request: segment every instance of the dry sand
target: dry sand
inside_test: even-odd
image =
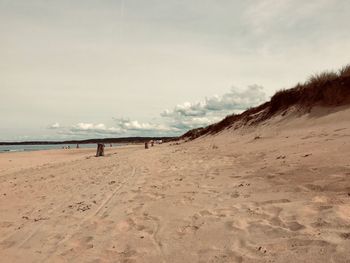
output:
[[[347,107],[330,110],[318,108],[307,115],[297,117],[295,113],[277,117],[255,128],[225,131],[220,134],[177,145],[162,144],[146,150],[140,145],[108,149],[105,157],[95,158],[92,149],[68,150],[58,150],[28,153],[0,154],[0,262],[350,262],[350,111]]]

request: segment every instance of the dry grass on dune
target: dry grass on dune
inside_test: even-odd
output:
[[[270,104],[270,113],[273,113],[291,106],[297,104],[304,107],[309,108],[315,105],[319,104],[323,106],[334,106],[349,102],[350,94],[350,65],[347,65],[337,72],[324,72],[316,75],[312,75],[304,84],[298,84],[292,89],[278,91],[271,99]]]
[[[314,75],[313,75],[304,83],[299,83],[294,87],[290,89],[281,90],[277,92],[272,96],[270,101],[253,108],[251,108],[238,115],[234,114],[227,116],[221,121],[203,128],[192,129],[179,138],[182,139],[191,140],[207,134],[214,134],[231,127],[235,124],[239,123],[239,125],[254,124],[258,123],[271,117],[279,112],[286,110],[292,106],[296,106],[301,110],[309,111],[313,107],[317,105],[322,106],[337,106],[346,104],[350,104],[350,64],[345,66],[336,72],[329,71]]]

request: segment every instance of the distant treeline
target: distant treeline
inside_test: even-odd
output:
[[[143,143],[152,140],[163,140],[163,142],[171,141],[175,139],[177,139],[177,137],[128,137],[124,138],[113,138],[93,139],[79,140],[57,141],[35,141],[13,142],[0,142],[0,145],[44,145],[51,144],[49,145],[56,144],[80,144],[101,143],[107,143],[105,144],[112,143]]]

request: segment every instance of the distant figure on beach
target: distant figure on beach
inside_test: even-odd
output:
[[[154,145],[154,140],[151,140],[150,143],[151,143],[151,147],[155,146]]]
[[[148,149],[148,142],[145,142],[145,149]]]
[[[96,157],[103,156],[104,156],[104,149],[105,145],[100,143],[99,144],[98,142],[97,147]]]
[[[79,149],[79,144],[78,145],[77,143],[76,148]]]
[[[112,147],[112,144],[110,144],[110,147]]]
[[[70,149],[70,146],[68,146],[67,149]]]

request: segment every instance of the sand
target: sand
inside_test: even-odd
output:
[[[27,153],[6,153],[0,155],[0,262],[350,262],[350,110],[346,108],[331,109],[316,109],[307,115],[299,116],[295,113],[275,117],[258,127],[224,131],[219,134],[176,145],[164,144],[145,150],[143,145],[107,148],[105,157],[94,158],[95,149],[56,150]]]

